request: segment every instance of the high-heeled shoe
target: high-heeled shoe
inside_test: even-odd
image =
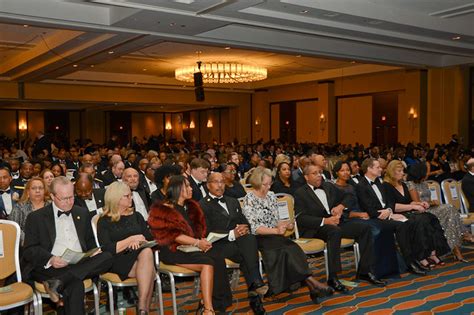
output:
[[[454,257],[454,261],[456,261],[464,263],[468,263],[469,261],[465,259],[464,258],[459,248],[458,247],[454,247],[452,252]]]
[[[443,260],[439,258],[435,255],[432,256],[427,258],[427,261],[430,262],[430,265],[433,264],[441,266],[447,265],[446,264]]]

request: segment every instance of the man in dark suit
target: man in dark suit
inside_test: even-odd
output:
[[[92,163],[83,163],[79,169],[78,175],[82,173],[85,173],[91,176],[93,181],[93,189],[100,189],[104,188],[104,184],[102,180],[96,177],[97,175],[97,173]]]
[[[292,171],[292,175],[293,183],[296,187],[300,187],[306,184],[306,179],[304,178],[303,171],[304,168],[311,163],[311,161],[308,157],[304,156],[303,156],[299,158],[298,162],[299,166],[298,169]]]
[[[103,175],[103,180],[105,187],[106,187],[115,181],[120,181],[122,180],[122,176],[125,168],[124,162],[120,160],[115,162],[114,163],[111,168],[106,171]]]
[[[83,279],[92,278],[109,270],[112,263],[112,255],[108,253],[100,253],[99,249],[92,257],[86,258],[76,264],[70,264],[61,257],[67,248],[77,252],[85,252],[95,248],[96,244],[87,210],[74,205],[74,186],[64,175],[54,179],[51,184],[51,194],[53,203],[28,215],[25,227],[24,257],[26,264],[25,273],[30,273],[33,280],[42,282],[52,301],[64,306],[64,314],[81,315],[85,314],[84,301],[84,290]]]
[[[132,192],[132,199],[133,197],[132,205],[136,211],[140,213],[144,218],[146,222],[148,218],[149,206],[150,202],[147,195],[145,191],[139,184],[139,175],[137,170],[133,168],[128,168],[124,170],[122,179],[124,183],[128,185]]]
[[[22,191],[23,191],[26,184],[31,178],[33,174],[33,165],[30,161],[26,161],[21,164],[20,171],[20,177],[12,181],[12,186],[16,189]]]
[[[66,168],[68,169],[72,169],[76,171],[78,171],[81,165],[81,163],[79,160],[79,152],[77,147],[73,146],[69,149],[70,158],[66,159],[65,164],[66,162]]]
[[[462,189],[467,200],[469,204],[469,210],[470,212],[474,212],[474,158],[470,158],[467,162],[467,167],[468,173],[466,173],[462,180]]]
[[[379,179],[382,171],[379,161],[372,158],[367,158],[362,164],[361,168],[364,175],[360,178],[359,183],[356,187],[360,208],[365,210],[371,218],[378,219],[378,224],[384,229],[391,229],[396,235],[397,241],[404,259],[408,267],[409,271],[415,274],[424,275],[425,273],[423,266],[413,257],[411,246],[409,225],[402,222],[405,218],[403,215],[393,213],[394,204],[391,204],[386,194],[384,187]]]
[[[211,173],[207,179],[208,196],[200,200],[200,204],[205,214],[207,228],[207,232],[228,233],[228,237],[213,243],[213,247],[217,249],[225,257],[239,263],[244,275],[249,291],[250,306],[256,314],[266,314],[259,294],[264,295],[268,290],[268,286],[264,284],[259,271],[258,252],[256,239],[254,235],[249,234],[249,223],[243,214],[238,200],[232,197],[224,196],[225,186],[224,180],[221,173]]]
[[[340,282],[337,277],[337,273],[341,271],[340,250],[341,238],[354,238],[359,244],[361,255],[357,277],[378,286],[384,286],[385,282],[376,278],[373,272],[375,263],[373,238],[371,232],[370,226],[359,222],[350,221],[346,222],[342,222],[342,213],[348,203],[347,197],[350,197],[340,190],[331,183],[324,182],[322,178],[322,168],[318,165],[307,165],[303,171],[307,184],[296,190],[295,195],[295,209],[298,216],[297,220],[300,233],[303,237],[318,238],[323,240],[327,243],[329,276],[328,285],[337,291],[346,292],[347,290]]]
[[[32,153],[33,157],[36,157],[43,154],[45,150],[51,153],[51,143],[50,139],[46,136],[44,134],[42,131],[38,131],[36,135],[36,139]]]
[[[196,158],[191,161],[190,166],[190,175],[188,178],[193,191],[192,195],[192,199],[199,201],[206,196],[208,192],[207,187],[205,183],[208,173],[210,167],[210,163],[204,159]]]
[[[12,178],[10,173],[10,169],[6,165],[0,166],[0,219],[7,219],[10,214],[16,203],[19,199],[22,192],[16,190],[11,186]]]
[[[102,208],[104,205],[104,201],[105,189],[93,189],[93,180],[91,176],[85,173],[81,173],[76,181],[74,185],[75,189],[75,198],[74,205],[82,207],[88,209],[91,218],[98,213],[102,213]]]
[[[326,181],[330,181],[332,178],[331,173],[327,170],[328,164],[326,157],[324,155],[315,153],[310,151],[309,153],[308,151],[308,156],[312,164],[315,165],[319,166],[321,168],[322,172],[321,174],[325,182]]]
[[[355,185],[359,183],[361,177],[360,172],[360,168],[359,164],[357,160],[353,159],[354,160],[350,160],[349,163],[351,171],[351,180],[350,178],[351,183]]]

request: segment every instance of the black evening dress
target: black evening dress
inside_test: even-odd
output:
[[[289,187],[284,184],[279,178],[276,178],[273,183],[270,190],[274,192],[275,193],[284,193],[288,194],[293,195],[297,187],[296,188],[294,184],[290,177],[290,185]]]
[[[123,280],[128,279],[128,275],[140,252],[140,250],[131,250],[127,249],[119,253],[116,253],[116,246],[117,242],[123,240],[132,235],[142,234],[148,240],[152,240],[154,239],[149,230],[145,221],[140,213],[134,211],[131,215],[121,215],[118,222],[112,222],[111,217],[107,216],[100,217],[97,224],[97,230],[99,243],[102,247],[102,251],[107,251],[115,255],[114,258],[112,267],[110,271],[119,275],[120,279]]]
[[[230,187],[226,186],[225,189],[224,195],[238,199],[244,197],[246,194],[246,192],[244,188],[239,182],[235,181],[234,182],[232,187]]]
[[[428,212],[408,211],[406,212],[399,212],[408,218],[407,222],[410,226],[410,234],[413,254],[415,259],[420,260],[424,259],[430,256],[434,249],[439,257],[451,251],[450,250],[449,246],[443,230],[436,216]],[[384,184],[390,204],[409,204],[412,202],[407,185],[402,182],[403,190],[403,195],[392,185],[390,183],[384,182]]]
[[[371,231],[374,239],[374,247],[376,262],[374,271],[377,278],[382,279],[382,278],[395,277],[399,276],[399,270],[400,270],[397,257],[397,251],[395,243],[395,238],[392,229],[384,228],[384,226],[379,223],[379,219],[375,219],[371,218],[367,220],[358,218],[349,218],[350,212],[364,212],[364,210],[360,208],[354,186],[349,184],[345,186],[340,186],[336,184],[335,186],[345,192],[350,198],[347,199],[348,203],[346,208],[343,214],[344,218],[344,222],[351,221],[355,221],[367,224],[371,227]]]

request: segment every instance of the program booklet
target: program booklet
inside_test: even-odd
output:
[[[83,260],[84,259],[92,256],[96,251],[100,249],[100,247],[96,247],[86,252],[77,252],[67,248],[61,256],[61,258],[70,264],[76,264]]]
[[[206,239],[208,242],[213,243],[219,240],[228,236],[228,233],[218,233],[210,232],[206,238]],[[190,245],[189,245],[181,245],[177,247],[177,249],[183,252],[196,252],[201,250],[196,246]]]
[[[137,249],[150,248],[151,248],[158,245],[158,244],[156,240],[151,240],[153,241],[146,241],[140,242],[140,247]]]

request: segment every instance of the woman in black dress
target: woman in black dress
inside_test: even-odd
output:
[[[357,197],[355,187],[355,182],[351,180],[351,168],[349,162],[343,161],[338,161],[333,168],[333,174],[336,179],[335,186],[351,197],[348,201],[347,207],[343,213],[344,220],[355,220],[370,225],[374,241],[375,259],[376,257],[375,274],[379,279],[391,276],[399,276],[399,268],[394,235],[392,229],[385,229],[379,224],[379,220],[370,218],[367,212],[360,208]]]
[[[277,167],[275,179],[272,185],[270,190],[276,193],[284,193],[293,195],[296,188],[293,183],[292,178],[291,168],[288,162],[280,162]]]
[[[406,184],[402,181],[404,176],[404,166],[400,161],[394,160],[388,165],[384,179],[384,185],[388,195],[389,204],[395,204],[394,212],[401,213],[408,218],[407,224],[410,224],[410,228],[413,232],[412,235],[413,252],[416,256],[415,258],[425,267],[431,268],[437,265],[444,265],[444,262],[438,258],[438,255],[443,255],[450,252],[450,249],[439,221],[433,214],[427,212],[423,206],[416,202],[412,201],[409,190]]]
[[[200,273],[203,302],[203,314],[213,314],[214,310],[225,312],[226,308],[232,304],[232,295],[229,284],[224,257],[212,248],[212,244],[206,240],[206,225],[203,211],[198,203],[192,199],[192,189],[187,178],[181,175],[170,177],[166,198],[163,203],[155,203],[152,207],[148,221],[152,233],[160,246],[160,260],[167,264],[175,264]],[[191,245],[200,249],[195,252],[184,252],[176,249],[180,245]]]
[[[257,167],[253,172],[250,179],[253,189],[245,195],[242,209],[245,216],[250,224],[251,232],[256,235],[258,245],[258,249],[262,252],[263,260],[269,283],[270,289],[273,294],[278,294],[287,290],[294,284],[300,282],[305,281],[310,290],[310,296],[313,302],[317,304],[317,298],[327,296],[333,294],[333,289],[321,283],[314,278],[308,266],[306,255],[296,243],[284,236],[285,232],[294,228],[293,223],[286,220],[279,220],[277,203],[277,199],[274,193],[270,191],[272,179],[272,175],[270,170],[263,167]]]
[[[181,172],[181,168],[176,165],[164,165],[160,167],[155,171],[155,181],[157,188],[151,195],[151,200],[153,204],[157,201],[162,201],[165,199],[167,188],[169,181],[170,177],[174,175],[179,175]]]
[[[111,272],[118,274],[121,280],[129,278],[136,278],[138,286],[139,310],[140,314],[148,314],[150,304],[153,291],[155,276],[155,269],[152,249],[148,248],[139,249],[141,243],[154,239],[149,231],[146,223],[140,213],[134,211],[132,207],[132,194],[129,187],[125,183],[119,182],[113,182],[107,189],[104,198],[104,212],[98,221],[97,227],[98,239],[103,251],[108,251],[115,255],[112,267]]]
[[[244,188],[240,183],[240,182],[236,180],[237,169],[237,165],[231,161],[226,164],[224,164],[220,167],[223,169],[222,173],[225,183],[225,190],[224,195],[238,199],[245,196],[246,192]]]

